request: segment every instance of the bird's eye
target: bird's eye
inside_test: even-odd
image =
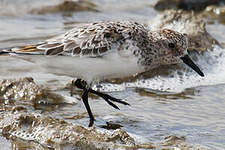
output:
[[[106,38],[110,38],[111,37],[111,33],[107,32],[104,34],[105,39]]]
[[[168,44],[169,48],[175,48],[175,44],[174,43],[170,43]]]

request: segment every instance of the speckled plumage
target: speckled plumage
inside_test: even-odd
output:
[[[142,72],[156,67],[160,65],[168,64],[172,64],[180,62],[180,57],[184,56],[187,52],[187,40],[186,36],[178,32],[171,30],[167,29],[156,31],[152,31],[147,27],[143,25],[136,22],[127,21],[123,21],[117,22],[110,21],[106,22],[100,22],[88,24],[83,25],[75,27],[71,30],[64,34],[60,36],[46,41],[37,45],[14,48],[8,51],[11,52],[21,54],[55,55],[77,57],[81,58],[85,57],[94,58],[99,58],[104,57],[112,53],[118,53],[118,59],[123,58],[136,58],[136,63],[141,69],[137,70],[137,72]],[[173,48],[169,47],[169,43],[175,44]],[[136,73],[133,71],[129,74],[132,75],[131,73]],[[121,71],[118,68],[117,72]],[[94,79],[99,78],[97,77],[93,77]],[[108,78],[105,75],[104,78]]]
[[[24,54],[44,55],[53,56],[66,56],[68,59],[73,58],[74,63],[68,63],[67,60],[57,63],[47,62],[45,66],[49,66],[54,64],[56,65],[49,68],[59,68],[56,70],[63,70],[62,72],[70,71],[70,73],[65,74],[73,77],[77,77],[85,79],[90,83],[95,80],[101,80],[104,78],[118,78],[128,76],[150,70],[161,65],[165,65],[179,63],[181,57],[187,54],[187,49],[188,45],[186,36],[178,32],[172,30],[166,29],[154,31],[143,25],[136,22],[126,21],[108,21],[104,22],[100,22],[82,25],[74,27],[73,29],[62,35],[45,41],[36,45],[25,46],[23,47],[13,48],[6,51],[11,53]],[[84,58],[93,58],[91,64],[83,64],[84,61],[88,62]],[[97,62],[106,57],[111,57],[104,62]],[[80,63],[84,67],[79,69],[76,63]],[[83,62],[75,62],[78,58],[83,59]],[[74,72],[83,72],[76,75]],[[175,47],[170,47],[169,44],[171,44]],[[55,73],[53,70],[49,72]],[[49,57],[46,58],[50,61]],[[73,72],[72,70],[77,70]]]
[[[186,36],[178,32],[167,29],[156,31],[152,31],[140,24],[135,22],[100,22],[76,27],[65,34],[56,38],[49,40],[37,45],[11,49],[6,52],[22,54],[55,55],[58,57],[35,57],[31,58],[37,60],[35,65],[39,64],[45,68],[49,72],[54,73],[58,70],[64,74],[79,78],[72,84],[83,91],[82,96],[82,99],[90,118],[89,127],[93,125],[95,119],[91,111],[88,101],[88,93],[92,93],[101,97],[110,105],[115,108],[120,109],[113,102],[129,105],[127,102],[115,98],[109,95],[93,90],[91,86],[95,81],[104,79],[105,78],[112,78],[123,77],[146,71],[161,65],[178,63],[181,60],[197,72],[200,76],[204,76],[203,72],[194,64],[187,54],[187,40]]]

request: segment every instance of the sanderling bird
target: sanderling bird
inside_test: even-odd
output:
[[[33,58],[37,58],[37,62],[43,66],[49,71],[69,75],[78,79],[74,83],[78,88],[83,90],[82,99],[90,118],[89,127],[93,125],[95,119],[90,108],[88,101],[88,93],[93,93],[103,98],[108,104],[117,109],[119,109],[113,102],[129,105],[128,103],[120,99],[115,98],[109,95],[92,89],[92,85],[103,79],[127,77],[142,72],[148,71],[161,65],[167,65],[180,63],[182,61],[194,70],[201,76],[204,76],[203,72],[193,62],[189,57],[187,52],[188,44],[186,35],[180,33],[169,29],[165,29],[153,31],[143,25],[136,22],[124,21],[107,21],[105,22],[100,22],[82,25],[76,27],[64,34],[60,36],[43,42],[36,45],[30,45],[1,51],[3,52],[12,53],[20,55],[28,54]],[[44,57],[40,55],[46,55],[49,57]]]

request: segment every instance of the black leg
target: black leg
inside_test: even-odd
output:
[[[88,90],[86,87],[87,83],[84,81],[80,79],[77,79],[74,83],[74,85],[78,88],[83,90],[82,99],[87,111],[90,118],[89,126],[90,128],[93,124],[95,120],[90,108],[88,101],[88,94],[89,92],[97,95],[103,98],[108,104],[116,109],[119,109],[119,107],[113,103],[111,101],[119,103],[126,105],[130,105],[127,102],[123,101],[120,99],[115,98],[107,94],[102,93],[94,90],[90,88]]]
[[[84,91],[86,84],[83,80],[79,79],[78,79],[74,82],[72,83],[76,86],[78,87],[76,88],[83,89]]]
[[[90,120],[88,127],[89,125],[89,127],[93,126],[94,120],[95,120],[90,108],[88,101],[88,94],[89,90],[88,89],[84,89],[82,96],[82,99],[88,113]]]
[[[73,96],[74,88],[74,84],[75,86],[74,82],[76,81],[72,80],[70,91],[70,96]]]

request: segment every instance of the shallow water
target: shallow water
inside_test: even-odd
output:
[[[225,67],[225,50],[218,47],[215,47],[213,52],[207,52],[199,56],[197,63],[203,70],[206,78],[202,78],[187,68],[177,71],[173,68],[170,69],[169,75],[158,75],[152,78],[135,82],[111,85],[107,83],[103,84],[103,90],[110,91],[115,91],[110,94],[116,97],[123,98],[132,106],[120,106],[120,111],[113,109],[100,99],[94,99],[89,101],[97,120],[96,125],[102,124],[106,121],[112,121],[121,124],[126,131],[136,136],[138,141],[156,142],[161,140],[170,135],[184,136],[188,144],[199,145],[207,147],[211,149],[225,149]],[[75,24],[103,20],[135,20],[139,22],[147,23],[158,13],[151,7],[156,1],[142,0],[125,1],[113,0],[95,0],[94,2],[99,6],[98,9],[102,12],[76,12],[69,15],[60,13],[40,15],[36,14],[30,14],[29,11],[35,8],[47,5],[52,5],[60,2],[60,0],[52,1],[38,0],[0,0],[0,48],[9,47],[16,45],[22,45],[26,43],[35,43],[64,32],[69,29]],[[18,63],[18,60],[0,60],[0,66],[1,70],[0,75],[1,79],[5,78],[23,76],[32,76],[37,83],[49,85],[53,88],[59,87],[70,81],[71,77],[54,74],[39,72],[35,72],[35,66],[30,73],[29,68],[21,71],[18,76],[18,70],[7,70],[5,66],[21,67],[18,65],[26,65],[27,62]],[[77,120],[68,119],[78,113],[86,112],[81,101],[74,105],[68,105],[46,111],[43,112],[59,118],[63,118],[70,122],[77,122],[87,127],[88,117]],[[209,32],[220,41],[224,41],[225,26],[217,23],[206,25]],[[10,142],[1,137],[0,142],[4,149],[12,149]],[[69,95],[68,91],[61,91],[62,94]],[[79,96],[74,97],[79,98]]]

